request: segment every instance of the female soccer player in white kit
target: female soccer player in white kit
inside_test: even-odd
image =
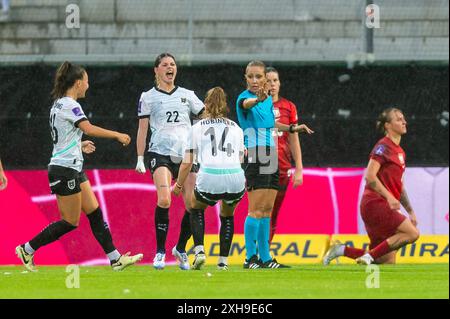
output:
[[[209,206],[214,206],[217,202],[221,201],[220,257],[218,263],[218,269],[224,270],[228,269],[227,261],[234,233],[234,211],[236,206],[245,194],[245,176],[241,164],[245,152],[243,131],[237,124],[226,117],[228,108],[226,102],[226,96],[222,88],[216,87],[208,91],[205,101],[206,108],[201,120],[192,126],[184,160],[181,166],[177,182],[174,187],[173,191],[176,196],[180,193],[191,169],[195,155],[200,166],[194,190],[190,194],[193,209],[191,211],[191,226],[195,247],[195,257],[193,269],[199,270],[205,262],[206,258],[204,248],[204,211]]]
[[[51,159],[48,168],[48,176],[52,194],[56,194],[58,206],[61,216],[60,220],[49,225],[30,241],[16,247],[16,253],[28,270],[35,271],[34,254],[40,248],[57,240],[65,234],[74,230],[78,227],[81,210],[85,212],[89,220],[92,232],[109,259],[113,270],[121,270],[143,259],[142,253],[131,257],[128,253],[122,256],[115,247],[108,226],[104,221],[102,212],[86,175],[83,171],[83,153],[91,153],[95,151],[95,145],[90,141],[81,141],[83,133],[93,137],[114,139],[126,146],[132,141],[128,135],[104,129],[91,124],[85,115],[77,99],[84,98],[89,85],[87,72],[82,68],[65,61],[57,70],[52,96],[55,101],[50,111],[50,128],[54,146]]]
[[[139,125],[137,137],[137,151],[138,159],[136,170],[140,173],[145,173],[144,156],[146,140],[149,124],[151,131],[151,136],[148,149],[149,165],[157,192],[158,201],[155,211],[155,226],[157,249],[153,264],[156,269],[160,270],[165,268],[166,240],[169,227],[169,209],[171,205],[171,181],[178,176],[179,167],[182,161],[191,124],[190,114],[199,115],[204,111],[204,105],[199,99],[194,92],[175,85],[175,80],[177,72],[177,66],[174,56],[168,53],[162,53],[155,59],[154,68],[156,80],[156,86],[149,91],[142,93],[138,107]],[[179,243],[172,249],[172,253],[176,258],[182,270],[189,270],[189,264],[185,248],[187,241],[191,235],[190,216],[190,203],[184,195],[186,211],[182,220]],[[189,194],[189,190],[193,188],[195,181],[195,174],[190,174],[184,194]]]

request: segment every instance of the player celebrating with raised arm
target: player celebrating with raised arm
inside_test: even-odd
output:
[[[191,225],[194,241],[195,258],[193,268],[197,270],[201,268],[206,259],[204,247],[204,211],[209,206],[213,206],[221,200],[220,252],[218,264],[218,270],[228,270],[227,258],[229,254],[234,234],[234,211],[236,206],[245,194],[245,177],[241,165],[244,153],[244,139],[242,129],[234,122],[227,118],[227,111],[226,96],[222,88],[216,87],[207,92],[205,103],[206,108],[201,120],[192,127],[184,160],[181,166],[177,182],[173,190],[175,195],[179,195],[186,180],[193,164],[195,155],[200,166],[195,187],[189,196],[192,202]]]
[[[0,161],[0,191],[6,189],[8,181],[5,175],[1,160]]]
[[[279,187],[271,217],[271,228],[270,239],[271,243],[276,230],[277,220],[283,202],[285,197],[287,188],[289,184],[289,171],[292,167],[291,162],[294,158],[295,166],[295,172],[293,176],[293,185],[294,189],[303,184],[303,172],[302,153],[298,133],[278,132],[278,145],[279,177]],[[266,67],[267,85],[269,92],[272,97],[275,112],[276,122],[290,126],[296,125],[298,121],[297,110],[296,106],[290,101],[284,98],[279,95],[281,84],[278,71],[272,67]],[[301,124],[301,131],[310,134],[315,133],[304,124]]]
[[[276,127],[282,131],[298,132],[303,129],[298,125],[288,126],[275,122],[272,98],[266,90],[266,68],[264,63],[260,61],[251,61],[246,68],[245,77],[248,88],[240,94],[236,102],[237,117],[240,125],[244,131],[244,140],[248,153],[243,164],[247,183],[249,210],[244,227],[246,254],[244,269],[270,268],[288,267],[279,263],[270,256],[270,217],[279,186],[278,156],[272,131]],[[257,257],[257,247],[261,261]]]
[[[171,183],[178,175],[180,165],[183,159],[189,132],[191,125],[190,114],[199,115],[204,111],[204,105],[197,97],[194,92],[175,85],[175,80],[177,73],[177,67],[175,57],[168,53],[162,53],[155,59],[154,68],[156,80],[156,86],[149,91],[142,93],[138,107],[139,125],[137,136],[137,151],[138,159],[136,170],[140,173],[145,173],[144,155],[149,124],[151,129],[151,138],[149,144],[149,165],[157,192],[158,201],[155,213],[155,225],[157,249],[153,264],[156,269],[165,269],[166,242],[169,226],[169,209],[171,205]],[[185,249],[186,244],[191,235],[190,214],[191,207],[188,197],[195,184],[195,173],[191,173],[184,186],[183,194],[186,210],[182,220],[179,240],[177,246],[172,249],[172,253],[176,258],[182,271],[190,268],[188,259]]]
[[[377,129],[386,136],[377,142],[371,153],[369,163],[365,174],[366,186],[361,201],[361,213],[370,241],[370,251],[346,246],[338,242],[333,244],[324,257],[323,262],[327,266],[332,260],[340,256],[344,256],[354,259],[361,264],[367,264],[376,263],[380,264],[389,263],[395,263],[396,251],[405,245],[413,243],[419,238],[416,215],[411,205],[402,180],[405,169],[406,154],[400,146],[401,138],[407,131],[407,123],[402,112],[396,108],[388,108],[380,115],[377,124]],[[407,219],[400,211],[400,204],[404,207],[411,218]]]
[[[84,97],[89,85],[87,72],[82,68],[65,61],[57,71],[52,96],[55,101],[50,111],[50,128],[54,146],[51,159],[48,168],[48,176],[52,194],[56,194],[58,206],[62,219],[49,225],[35,237],[27,243],[16,247],[16,253],[28,270],[35,272],[34,255],[39,248],[55,241],[67,233],[76,229],[79,224],[81,209],[85,212],[89,220],[91,229],[95,237],[109,259],[113,270],[120,270],[139,261],[143,258],[142,254],[132,256],[120,254],[113,243],[112,237],[89,181],[83,170],[83,153],[91,153],[95,151],[95,145],[90,141],[81,141],[83,134],[93,137],[114,139],[126,146],[132,141],[128,135],[104,129],[93,125],[89,122],[77,100]]]

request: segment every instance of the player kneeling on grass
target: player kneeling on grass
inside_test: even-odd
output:
[[[227,114],[226,95],[221,87],[215,87],[207,92],[205,103],[206,108],[201,121],[192,126],[185,157],[181,166],[178,178],[173,190],[174,195],[180,194],[193,164],[195,154],[200,167],[194,190],[191,194],[192,206],[194,208],[191,212],[191,226],[194,242],[195,259],[193,265],[193,269],[198,270],[202,267],[206,260],[204,245],[204,235],[205,231],[204,212],[208,206],[214,206],[217,202],[221,201],[220,255],[217,269],[228,270],[227,258],[229,253],[234,233],[234,211],[236,206],[243,197],[245,192],[245,177],[241,165],[244,153],[244,139],[242,129],[234,122],[226,118]]]
[[[361,201],[361,216],[364,222],[370,241],[370,249],[367,253],[365,250],[346,246],[338,242],[333,244],[324,257],[323,262],[327,266],[332,260],[340,256],[344,256],[354,259],[360,264],[394,264],[396,257],[396,251],[405,245],[414,243],[419,237],[416,215],[411,205],[402,180],[405,169],[405,153],[400,146],[401,138],[407,132],[406,121],[402,112],[395,108],[389,108],[382,113],[377,122],[377,129],[385,135],[375,146],[371,154],[365,177],[367,183]],[[410,218],[406,218],[400,211],[401,204],[408,213]]]
[[[102,212],[86,175],[82,170],[83,166],[83,157],[82,152],[90,154],[95,151],[95,145],[90,141],[80,141],[84,134],[94,137],[115,139],[125,147],[132,141],[128,135],[100,128],[91,124],[87,119],[77,99],[84,98],[89,85],[87,72],[82,68],[65,61],[58,69],[52,94],[55,101],[50,111],[50,126],[54,147],[48,170],[48,175],[52,194],[56,194],[58,206],[61,216],[61,220],[50,224],[35,237],[27,243],[16,247],[16,253],[28,270],[35,271],[34,254],[41,247],[49,244],[57,240],[62,236],[76,229],[79,223],[81,209],[85,212],[89,220],[92,232],[108,257],[113,270],[120,270],[139,261],[143,258],[142,253],[131,257],[128,253],[122,256],[115,247],[108,226],[104,221]]]

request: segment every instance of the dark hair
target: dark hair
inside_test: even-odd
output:
[[[386,131],[385,124],[391,122],[392,118],[391,114],[394,112],[398,112],[402,113],[403,112],[399,109],[394,107],[390,107],[390,108],[385,109],[379,116],[376,123],[376,128],[379,133],[383,135],[386,135]]]
[[[57,70],[54,82],[54,86],[52,92],[51,91],[52,98],[56,100],[63,97],[70,88],[74,85],[77,80],[81,80],[86,72],[84,68],[74,65],[67,61],[65,61]]]
[[[266,67],[266,71],[265,72],[266,74],[269,73],[273,72],[279,74],[279,73],[276,68],[269,66],[271,67]]]
[[[172,58],[175,62],[176,64],[176,60],[175,58],[172,54],[165,52],[166,53],[162,53],[156,57],[158,58],[155,59],[154,66],[155,68],[159,66],[160,65],[163,58],[168,57]]]
[[[206,107],[202,117],[205,118],[213,118],[227,117],[228,109],[226,101],[226,95],[224,91],[221,87],[214,87],[207,92],[204,103]]]
[[[250,62],[249,62],[246,68],[246,74],[248,69],[248,68],[254,66],[258,67],[262,67],[264,69],[264,73],[266,73],[266,66],[264,62],[258,60],[254,60]]]

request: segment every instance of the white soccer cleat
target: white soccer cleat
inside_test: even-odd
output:
[[[331,262],[333,260],[343,255],[339,252],[344,249],[343,248],[345,245],[338,241],[334,241],[324,256],[322,260],[324,266],[328,266]]]
[[[369,265],[373,263],[374,261],[374,260],[370,254],[366,253],[366,254],[356,259],[356,261],[358,264],[365,265]]]
[[[172,250],[172,254],[176,259],[181,270],[189,270],[190,268],[189,261],[188,257],[186,253],[181,253],[176,249],[176,245]]]
[[[165,254],[161,253],[157,253],[153,261],[153,267],[158,270],[163,270],[165,267]]]
[[[200,270],[203,265],[205,264],[206,260],[206,255],[202,252],[195,255],[195,258],[192,269],[196,270]]]
[[[143,258],[143,254],[139,254],[132,256],[131,257],[129,252],[128,251],[125,255],[121,255],[119,259],[111,264],[112,269],[115,271],[121,271],[127,267],[136,263],[142,260]]]
[[[19,245],[15,249],[17,257],[21,260],[26,269],[32,272],[36,272],[37,270],[34,263],[34,254],[27,254],[23,247]]]
[[[217,265],[217,269],[223,271],[227,271],[229,270],[228,265],[224,263],[221,263]]]

